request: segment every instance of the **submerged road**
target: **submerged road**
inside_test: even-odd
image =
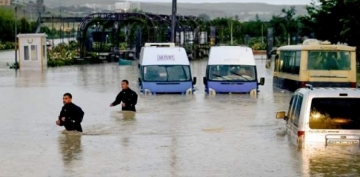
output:
[[[137,82],[138,72],[136,63],[132,66],[119,66],[113,63],[107,64],[50,68],[45,73],[27,72],[16,72],[12,70],[0,70],[0,136],[0,176],[8,177],[29,176],[43,177],[48,176],[56,177],[139,176],[189,177],[210,176],[288,177],[303,176],[360,176],[360,158],[358,149],[337,149],[311,148],[299,150],[288,142],[283,121],[275,119],[275,111],[286,110],[292,93],[272,89],[272,71],[265,68],[265,60],[257,60],[258,77],[266,76],[266,82],[257,98],[246,95],[218,95],[214,97],[205,96],[203,83],[197,82],[198,91],[192,96],[170,95],[145,96],[139,95],[136,120],[123,120],[119,107],[112,108],[108,106],[114,99],[119,90],[119,84],[122,79],[128,79],[132,88],[138,92]],[[54,125],[62,105],[62,95],[66,92],[72,92],[74,103],[81,106],[85,112],[83,127],[84,135],[63,134],[63,129]],[[193,75],[201,81],[205,71],[206,59],[192,62]]]

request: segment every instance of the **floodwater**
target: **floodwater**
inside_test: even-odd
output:
[[[132,88],[138,92],[137,81],[138,75],[137,64],[130,66],[119,66],[115,63],[86,66],[74,66],[48,69],[45,73],[33,72],[16,72],[12,70],[0,70],[0,108],[1,112],[0,123],[0,176],[9,177],[27,176],[32,177],[57,177],[122,176],[126,177],[139,176],[174,177],[229,176],[284,177],[307,176],[360,176],[360,158],[358,150],[312,148],[298,150],[296,146],[291,144],[284,132],[284,121],[275,119],[275,111],[286,110],[292,93],[272,89],[272,71],[265,68],[265,60],[257,60],[259,77],[266,76],[266,82],[257,98],[246,95],[218,95],[214,97],[205,96],[202,81],[204,75],[206,60],[192,61],[193,75],[198,78],[197,91],[193,96],[169,95],[146,96],[139,95],[136,118],[132,120],[123,120],[119,107],[112,108],[108,107],[119,91],[119,84],[122,79],[128,79]],[[80,105],[85,112],[83,124],[84,134],[65,134],[62,127],[56,126],[55,122],[62,106],[62,95],[66,92],[72,92],[74,103]]]

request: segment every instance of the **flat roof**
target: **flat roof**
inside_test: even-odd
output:
[[[145,66],[146,65],[190,65],[190,63],[186,52],[184,48],[180,47],[143,47],[143,49],[142,58],[140,59],[141,63],[140,64]]]
[[[255,61],[252,49],[248,47],[240,46],[212,46],[210,50],[208,65],[255,65]]]
[[[308,95],[314,97],[359,97],[360,99],[360,89],[358,88],[345,88],[327,87],[314,87],[313,89],[307,88],[302,88],[298,89],[295,93],[300,93],[306,95]],[[347,94],[347,96],[341,96],[338,94]]]

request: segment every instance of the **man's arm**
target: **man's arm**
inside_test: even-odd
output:
[[[122,100],[121,95],[121,91],[117,96],[115,100],[110,106],[115,106],[120,104]]]
[[[134,90],[132,94],[133,94],[133,97],[131,99],[132,104],[135,106],[137,104],[138,96],[138,95]]]
[[[78,106],[77,115],[78,121],[81,123],[83,119],[84,115],[84,114],[83,110],[79,107]]]
[[[65,116],[65,112],[63,110],[63,108],[62,108],[58,118],[58,121],[56,122],[60,122],[57,124],[60,126],[64,126],[64,122],[65,123],[62,119],[62,118],[67,116]]]

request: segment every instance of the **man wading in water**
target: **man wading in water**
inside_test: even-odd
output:
[[[73,103],[72,102],[72,95],[69,93],[65,93],[63,96],[63,102],[64,106],[63,106],[58,119],[55,123],[59,126],[63,126],[69,131],[75,131],[82,132],[81,122],[82,122],[84,114],[83,110],[78,106]]]
[[[129,84],[128,80],[123,80],[121,83],[122,90],[117,96],[114,102],[110,104],[110,108],[111,107],[121,104],[119,103],[122,103],[122,110],[124,114],[123,114],[125,119],[130,118],[134,118],[136,110],[135,106],[137,103],[138,96],[136,92],[135,92],[129,88]]]

